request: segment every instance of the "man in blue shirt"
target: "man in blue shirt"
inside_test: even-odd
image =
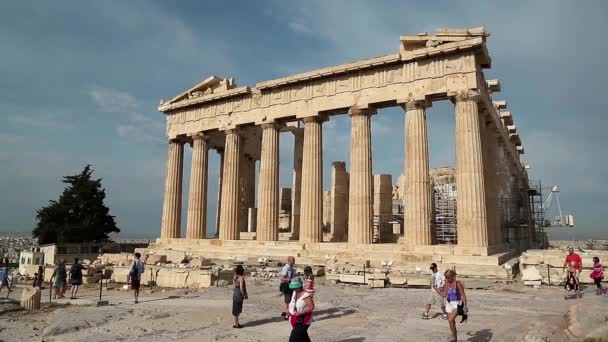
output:
[[[8,275],[9,270],[8,266],[5,266],[2,271],[0,281],[0,293],[4,287],[6,287],[8,292],[7,293],[6,298],[8,298],[10,294],[11,291],[10,286]]]

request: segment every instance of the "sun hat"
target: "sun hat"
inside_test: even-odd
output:
[[[296,277],[292,278],[290,283],[289,286],[290,289],[297,289],[302,288],[303,285],[302,280],[300,277]]]

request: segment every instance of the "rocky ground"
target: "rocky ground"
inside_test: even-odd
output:
[[[93,288],[86,289],[79,300],[60,300],[38,312],[14,311],[17,307],[9,301],[0,302],[0,341],[174,341],[286,341],[290,331],[289,325],[280,318],[278,287],[276,281],[252,280],[248,285],[250,298],[246,303],[241,319],[244,329],[232,329],[231,302],[232,288],[218,287],[201,290],[158,290],[152,293],[142,293],[140,304],[133,304],[130,291],[110,290],[103,294],[111,305],[94,307],[99,291]],[[468,290],[470,313],[469,323],[458,325],[460,341],[557,341],[582,340],[585,335],[603,336],[608,342],[608,297],[595,297],[593,288],[586,288],[582,299],[564,300],[562,290],[555,288],[532,289],[517,285],[488,285],[470,280],[466,282],[466,286],[478,288]],[[375,289],[346,285],[325,285],[319,278],[316,298],[317,308],[310,334],[313,341],[447,341],[449,333],[447,322],[440,319],[420,320],[419,315],[423,309],[429,289],[395,288]],[[48,302],[48,289],[43,291],[43,297]],[[10,296],[17,300],[19,290]],[[438,313],[438,308],[433,308],[432,312]]]

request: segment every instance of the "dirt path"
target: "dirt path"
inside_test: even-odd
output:
[[[110,300],[111,305],[103,307],[87,306],[96,299],[97,293],[95,289],[84,291],[82,298],[69,305],[32,314],[13,312],[0,315],[0,340],[9,341],[146,341],[286,341],[291,327],[280,318],[280,301],[276,284],[260,282],[256,285],[252,282],[248,285],[251,299],[246,302],[241,320],[245,328],[238,330],[232,329],[231,302],[232,288],[213,288],[197,291],[174,290],[142,295],[140,304],[133,305],[130,293],[116,290],[108,291],[103,297]],[[449,334],[447,322],[439,319],[423,320],[419,319],[429,290],[389,288],[372,290],[362,287],[340,285],[320,286],[315,297],[317,307],[310,333],[312,341],[446,341]],[[561,290],[549,289],[536,290],[515,286],[484,290],[468,290],[470,318],[468,323],[458,325],[460,341],[515,341],[531,321],[536,319],[559,320],[573,301],[564,301]],[[580,304],[594,299],[590,288]],[[439,308],[433,308],[431,312],[439,312]]]

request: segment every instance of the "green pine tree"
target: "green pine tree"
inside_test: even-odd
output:
[[[58,201],[51,200],[49,206],[37,210],[37,225],[33,232],[33,236],[38,239],[38,244],[63,243],[96,242],[109,240],[109,234],[120,232],[113,216],[109,214],[109,208],[104,205],[105,191],[101,186],[101,179],[91,179],[92,172],[91,165],[87,165],[79,174],[64,177],[62,181],[67,185]]]

